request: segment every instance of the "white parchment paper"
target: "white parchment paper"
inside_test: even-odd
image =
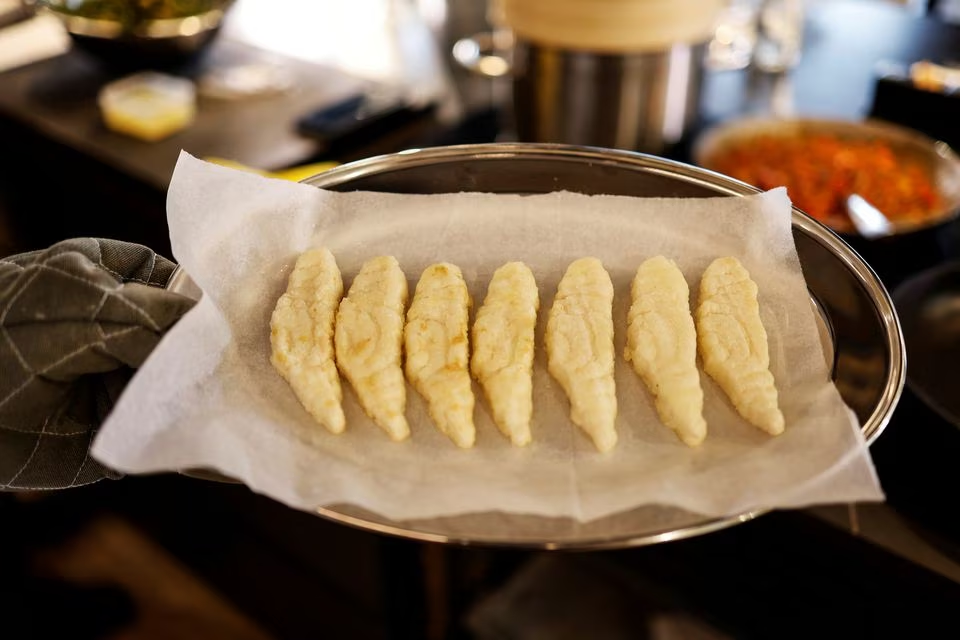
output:
[[[643,505],[664,505],[710,516],[729,515],[756,508],[788,508],[820,503],[882,500],[882,493],[855,419],[830,381],[816,322],[793,243],[788,195],[781,189],[748,198],[650,199],[558,193],[532,196],[477,194],[423,195],[331,192],[212,165],[182,154],[168,193],[168,216],[174,256],[204,291],[202,301],[173,328],[130,384],[94,442],[93,455],[107,465],[133,474],[208,466],[242,481],[251,488],[301,510],[345,502],[399,521],[491,511],[591,520]],[[533,444],[514,449],[493,425],[484,397],[477,391],[477,446],[460,451],[431,425],[421,398],[408,385],[409,442],[393,443],[364,415],[344,382],[347,433],[335,437],[313,422],[269,362],[269,317],[297,254],[314,245],[326,245],[337,258],[347,287],[365,260],[380,254],[395,255],[408,277],[411,294],[421,271],[432,262],[449,261],[461,266],[477,307],[482,302],[491,273],[505,261],[524,260],[532,269],[540,286],[541,309],[535,362]],[[630,282],[640,262],[659,253],[674,259],[686,276],[695,305],[701,273],[714,257],[736,255],[758,282],[762,317],[769,335],[771,358],[787,426],[785,434],[773,438],[744,422],[712,381],[702,373],[709,435],[700,449],[688,449],[658,420],[647,390],[622,357]],[[601,455],[569,419],[567,399],[546,371],[542,335],[557,283],[568,263],[585,255],[601,258],[615,285],[619,443],[613,453]]]

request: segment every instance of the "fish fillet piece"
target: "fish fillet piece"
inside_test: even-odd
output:
[[[472,331],[473,347],[471,370],[483,389],[491,408],[494,420],[500,430],[516,446],[524,446],[531,441],[530,425],[532,413],[532,367],[534,355],[534,335],[539,302],[537,285],[531,270],[521,262],[510,262],[497,269],[490,282],[485,300],[477,312]]]
[[[638,269],[631,286],[631,305],[628,315],[626,358],[654,396],[656,409],[664,424],[674,430],[682,441],[689,446],[696,446],[702,443],[707,434],[707,426],[703,416],[703,393],[696,361],[697,353],[697,337],[689,302],[689,288],[683,275],[674,262],[661,255],[644,261]]]
[[[735,257],[722,257],[712,262],[702,275],[696,319],[699,349],[705,372],[713,378],[728,396],[736,409],[746,420],[773,436],[784,431],[784,418],[778,406],[778,395],[773,376],[769,369],[768,337],[759,315],[758,288],[747,271]]]
[[[473,419],[474,399],[468,367],[469,356],[468,317],[471,301],[460,269],[453,264],[439,263],[430,266],[423,272],[417,285],[408,313],[404,332],[406,355],[405,367],[408,380],[427,402],[430,415],[438,428],[459,447],[471,448],[475,441],[475,428]]]
[[[354,390],[365,413],[395,441],[401,441],[410,436],[410,430],[405,416],[406,402],[406,389],[401,363],[405,305],[408,297],[407,279],[393,256],[378,256],[364,263],[339,307],[336,319],[335,341],[337,365]]]
[[[571,402],[571,418],[593,441],[597,449],[602,452],[610,451],[617,443],[615,424],[617,412],[614,373],[614,329],[612,316],[613,286],[610,278],[600,261],[594,258],[582,258],[570,264],[560,282],[548,319],[545,337],[549,372],[560,384]]]
[[[271,317],[271,362],[291,387],[300,402],[314,419],[335,434],[343,433],[345,426],[340,381],[335,362],[333,343],[335,314],[343,291],[342,278],[334,257],[325,247],[307,250],[299,256],[289,277],[287,289],[278,300]]]

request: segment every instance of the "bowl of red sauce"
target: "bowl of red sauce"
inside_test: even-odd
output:
[[[795,206],[840,234],[856,236],[856,230],[847,212],[847,198],[856,193],[883,213],[891,221],[895,236],[940,225],[955,219],[960,211],[960,158],[948,145],[909,128],[878,120],[849,121],[845,120],[767,118],[748,118],[723,123],[705,132],[694,145],[693,161],[700,166],[737,179],[764,190],[784,186]]]

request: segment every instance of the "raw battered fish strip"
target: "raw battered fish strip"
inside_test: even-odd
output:
[[[699,349],[706,373],[712,377],[729,397],[736,410],[748,421],[771,435],[778,435],[784,431],[784,418],[778,406],[778,395],[773,376],[769,369],[768,337],[760,318],[757,286],[747,271],[735,257],[722,257],[710,264],[702,276],[696,319]]]
[[[500,430],[516,446],[525,446],[531,441],[532,391],[532,367],[534,355],[534,335],[539,302],[537,285],[531,270],[521,262],[510,262],[497,269],[490,282],[485,300],[477,312],[473,328],[473,355],[471,361],[471,371],[483,389],[492,411],[494,420]]]
[[[404,331],[406,358],[405,368],[408,380],[427,402],[430,415],[440,431],[446,435],[459,447],[471,448],[475,441],[475,428],[473,419],[474,399],[469,369],[468,313],[471,302],[467,288],[459,268],[452,264],[441,263],[429,266],[420,277],[407,316],[407,321]]]
[[[631,294],[632,303],[628,315],[626,358],[654,396],[656,409],[663,423],[674,430],[682,441],[689,446],[698,446],[706,438],[707,426],[703,416],[703,393],[696,361],[697,353],[697,336],[690,308],[688,285],[682,273],[674,262],[661,255],[644,261],[639,268],[632,283]]]
[[[365,413],[395,441],[401,441],[410,436],[410,430],[405,416],[406,402],[406,387],[401,363],[405,306],[408,295],[407,280],[396,259],[391,256],[380,256],[367,261],[355,278],[337,313],[335,340],[337,364],[344,376],[351,384]]]
[[[560,282],[548,319],[545,338],[548,358],[548,370],[566,392],[571,404],[571,418],[593,441],[597,449],[602,452],[610,451],[617,443],[615,424],[617,409],[614,374],[614,329],[612,316],[613,286],[610,278],[600,261],[594,258],[582,258],[570,264]]]
[[[289,277],[287,289],[279,298],[271,317],[271,362],[291,387],[299,401],[314,419],[336,435],[345,430],[345,419],[342,407],[342,393],[334,355],[333,341],[335,313],[343,291],[342,277],[333,255],[325,248],[310,249],[299,256]]]

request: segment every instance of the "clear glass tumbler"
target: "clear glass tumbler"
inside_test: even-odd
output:
[[[788,71],[800,61],[803,45],[805,14],[804,0],[764,0],[759,10],[757,24],[757,38],[753,55],[753,63],[758,70],[775,73]]]

